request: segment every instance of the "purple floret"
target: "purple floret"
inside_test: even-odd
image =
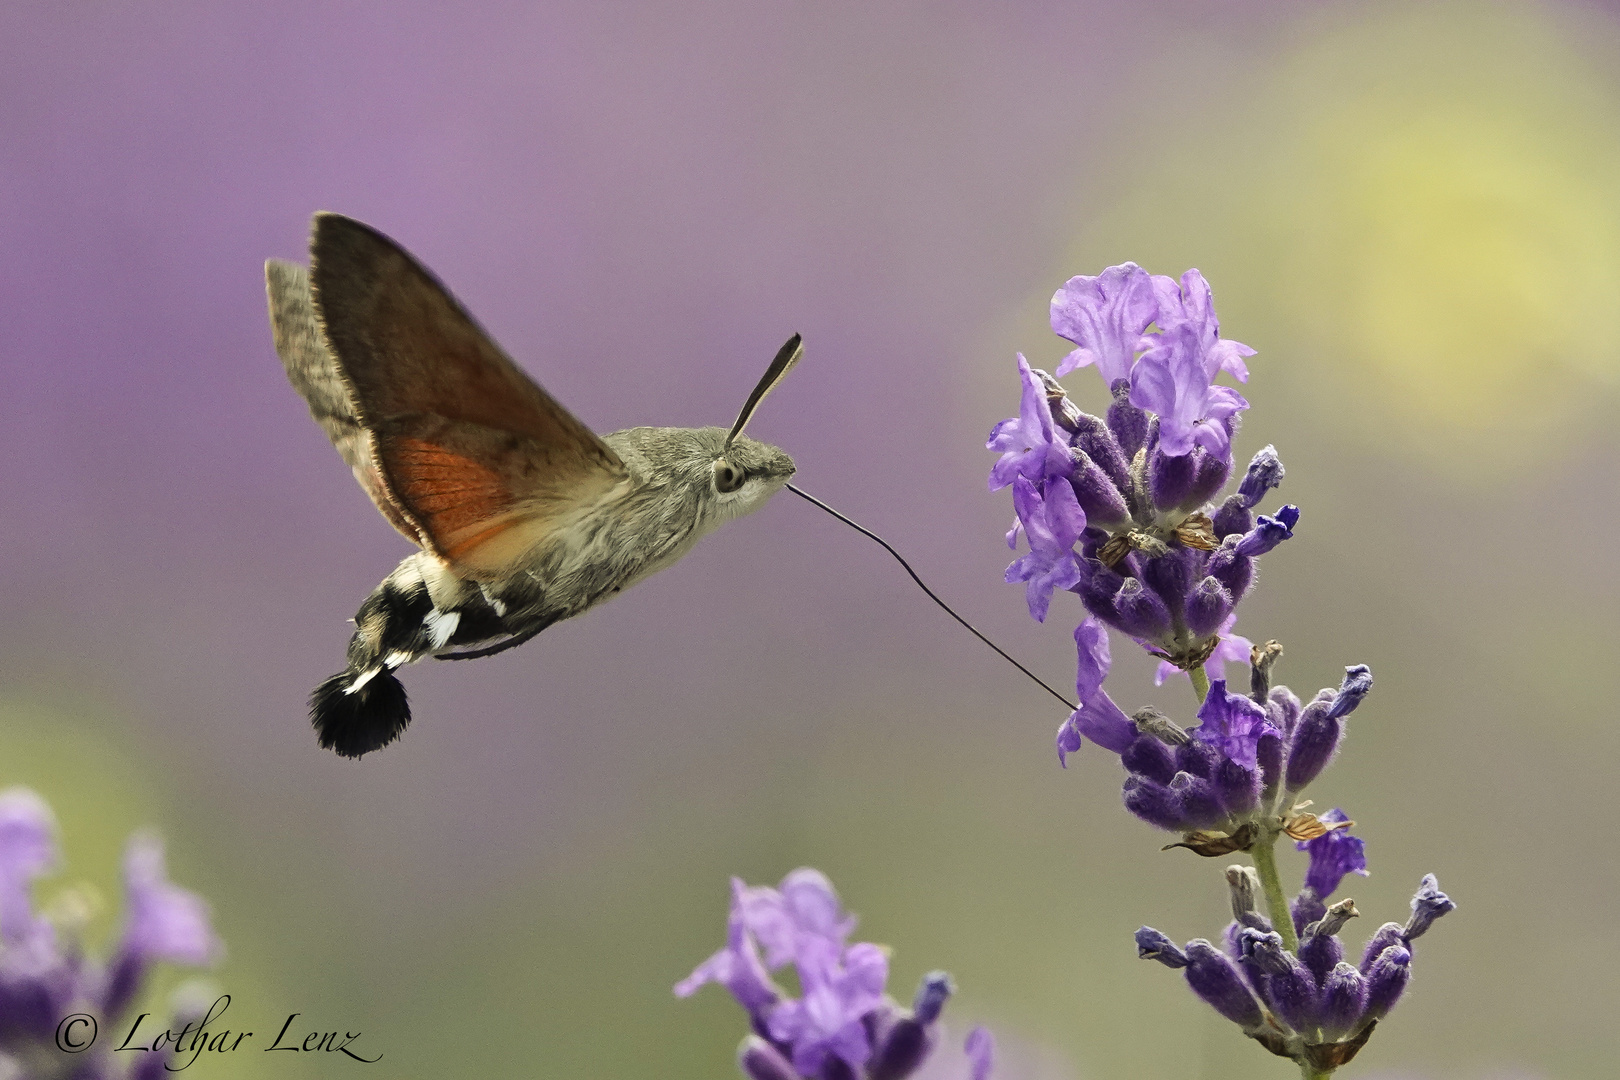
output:
[[[1080,367],[1094,365],[1107,387],[1130,376],[1136,354],[1147,346],[1142,334],[1158,315],[1158,306],[1150,276],[1140,267],[1130,262],[1105,269],[1098,277],[1074,276],[1054,294],[1050,307],[1050,321],[1053,332],[1078,346],[1063,359],[1055,373],[1060,377]]]
[[[1332,830],[1312,840],[1295,843],[1297,849],[1308,852],[1310,861],[1304,883],[1323,901],[1335,892],[1346,875],[1352,873],[1368,876],[1363,840],[1342,828]],[[1331,825],[1350,820],[1343,810],[1336,808],[1320,816],[1321,822]]]

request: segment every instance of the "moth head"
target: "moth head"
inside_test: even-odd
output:
[[[781,348],[741,409],[711,466],[713,490],[730,513],[748,513],[783,486],[796,470],[791,458],[778,448],[748,438],[741,433],[764,398],[802,358],[803,346],[801,336],[795,333]]]
[[[712,490],[722,506],[736,513],[746,513],[754,509],[782,487],[795,473],[796,467],[790,456],[777,447],[740,435],[731,439],[713,460],[709,470]]]

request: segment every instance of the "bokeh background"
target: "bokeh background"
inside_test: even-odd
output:
[[[759,414],[752,432],[795,453],[804,485],[894,541],[961,610],[1056,683],[1072,680],[1075,601],[1038,627],[1002,576],[1008,498],[985,493],[985,431],[1016,408],[1015,349],[1050,367],[1068,347],[1046,328],[1046,299],[1065,278],[1130,258],[1169,275],[1197,265],[1213,283],[1226,334],[1257,348],[1239,457],[1275,442],[1305,521],[1245,605],[1239,629],[1286,643],[1283,679],[1307,694],[1363,661],[1379,680],[1339,763],[1311,793],[1360,821],[1374,875],[1353,882],[1363,932],[1401,916],[1421,873],[1433,870],[1462,907],[1423,943],[1410,996],[1346,1075],[1408,1079],[1613,1076],[1612,1010],[1620,988],[1611,828],[1620,456],[1620,14],[1601,4],[852,2],[212,4],[10,0],[0,12],[0,782],[35,786],[60,815],[68,865],[40,891],[88,880],[116,911],[118,846],[141,823],[163,830],[175,879],[210,896],[230,956],[211,977],[234,995],[236,1025],[267,1029],[297,1011],[313,1026],[362,1030],[380,1065],[243,1053],[198,1065],[216,1077],[729,1077],[742,1017],[718,990],[678,1003],[669,987],[722,941],[727,875],[768,882],[805,863],[829,872],[873,939],[893,945],[897,994],[934,966],[956,974],[955,1023],[988,1022],[1047,1078],[1292,1076],[1131,947],[1144,921],[1185,941],[1224,924],[1222,863],[1157,850],[1164,838],[1118,808],[1118,764],[1094,750],[1058,769],[1053,703],[938,613],[878,548],[786,494],[613,603],[494,660],[409,670],[417,719],[402,742],[357,764],[317,750],[303,714],[307,690],[339,665],[354,607],[407,549],[359,492],[279,371],[264,316],[262,259],[301,255],[310,212],[328,207],[371,221],[416,251],[547,388],[594,428],[726,422],[786,334],[805,333],[809,357]],[[1186,682],[1154,690],[1149,660],[1116,638],[1115,698],[1191,714]],[[1084,371],[1067,380],[1083,405],[1105,405],[1101,383]]]

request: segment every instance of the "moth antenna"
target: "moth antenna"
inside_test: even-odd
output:
[[[781,348],[764,375],[749,396],[725,440],[724,449],[728,449],[744,428],[765,397],[801,359],[803,354],[802,336],[795,333]]]
[[[876,542],[897,560],[916,584],[937,604],[976,637],[1072,711],[1078,707],[1002,649],[968,622],[928,587],[898,551],[882,538],[830,506],[791,483],[786,483],[786,488]]]

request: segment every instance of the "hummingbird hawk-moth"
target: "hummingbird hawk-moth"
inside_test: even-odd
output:
[[[796,468],[787,453],[741,434],[757,406],[803,355],[801,339],[795,334],[778,353],[730,429],[635,427],[602,436],[592,433],[508,358],[435,277],[394,241],[360,221],[324,212],[314,216],[310,268],[274,259],[265,265],[274,343],[290,381],[383,516],[420,549],[403,560],[360,606],[344,670],[319,684],[309,702],[320,745],[355,758],[396,740],[411,718],[407,698],[394,670],[423,657],[468,660],[521,645],[555,622],[580,614],[675,561],[721,522],[755,511],[791,478]]]

